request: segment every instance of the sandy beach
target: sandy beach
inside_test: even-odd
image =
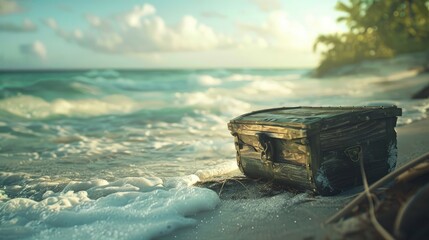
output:
[[[358,187],[331,197],[314,196],[310,193],[295,194],[291,193],[284,193],[274,196],[256,199],[249,199],[223,200],[215,211],[196,215],[199,224],[192,228],[186,228],[178,231],[173,234],[161,239],[284,239],[323,239],[331,233],[321,224],[354,197],[362,188]],[[398,140],[398,166],[399,166],[416,157],[429,151],[429,141],[427,137],[429,133],[429,119],[425,119],[409,125],[397,128]]]
[[[161,239],[324,239],[332,234],[334,227],[326,228],[322,223],[346,204],[358,193],[362,191],[362,187],[357,187],[335,196],[327,197],[315,196],[311,193],[300,193],[284,192],[270,196],[264,196],[248,193],[252,191],[258,192],[263,186],[241,183],[224,184],[222,191],[224,195],[232,192],[233,198],[227,196],[221,197],[221,201],[216,210],[194,216],[198,222],[196,226],[182,229]],[[376,81],[372,83],[378,86],[381,92],[387,96],[389,100],[411,98],[412,94],[422,88],[429,83],[429,74],[419,74],[417,70],[410,69],[410,65],[404,64],[404,60],[396,60],[387,61],[387,63],[397,62],[394,66],[390,66],[390,71],[376,73],[378,79],[384,79],[384,81]],[[398,143],[398,154],[397,167],[429,151],[429,119],[425,118],[396,128]],[[241,176],[240,172],[236,171],[215,180],[221,182],[233,176]],[[380,61],[377,65],[371,65],[371,69],[376,69],[384,62]],[[403,119],[399,123],[407,123],[407,120]]]

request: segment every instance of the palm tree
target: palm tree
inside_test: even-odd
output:
[[[322,35],[318,37],[313,47],[314,52],[321,49],[322,59],[318,69],[319,74],[341,65],[358,62],[367,59],[390,57],[396,54],[425,50],[429,49],[429,4],[429,0],[348,0],[347,4],[341,1],[337,2],[336,9],[346,14],[338,18],[337,22],[344,22],[349,28],[349,33]]]

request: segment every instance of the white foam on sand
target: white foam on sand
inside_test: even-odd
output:
[[[215,176],[220,176],[237,170],[238,168],[237,164],[235,161],[232,161],[217,165],[216,167],[204,169],[205,170],[198,170],[195,174],[199,179],[203,180],[208,179]]]
[[[22,197],[9,199],[5,191],[0,192],[0,234],[7,232],[12,236],[26,237],[32,239],[58,239],[66,237],[68,239],[151,239],[168,234],[176,229],[196,224],[196,220],[191,217],[198,212],[214,209],[219,204],[219,199],[216,193],[208,189],[189,186],[199,179],[196,175],[187,176],[179,179],[169,179],[163,180],[156,177],[129,177],[110,182],[102,179],[95,179],[87,181],[71,181],[67,179],[60,180],[37,178],[23,174],[2,173],[2,184],[20,184],[24,185],[32,181],[38,184],[41,192],[40,185],[49,185],[53,182],[59,183],[69,183],[60,191],[45,190],[40,200]]]
[[[115,142],[114,140],[106,137],[100,138],[87,137],[78,135],[68,135],[70,136],[59,137],[53,140],[58,143],[58,148],[51,152],[51,157],[58,156],[66,156],[76,154],[86,155],[87,156],[100,155],[104,153],[112,153],[110,154],[119,153],[126,153],[128,149],[127,146],[122,143]]]

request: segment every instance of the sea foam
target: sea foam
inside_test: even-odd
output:
[[[13,235],[13,229],[22,233],[22,229],[26,229],[27,237],[34,239],[56,239],[60,238],[77,239],[150,239],[167,234],[179,228],[193,225],[197,222],[191,217],[196,213],[214,209],[220,201],[216,193],[208,189],[188,186],[200,179],[194,175],[178,179],[168,179],[165,184],[162,179],[154,177],[125,178],[110,182],[100,179],[82,182],[76,181],[70,181],[61,192],[56,192],[49,190],[45,191],[41,200],[35,200],[28,198],[17,198],[9,199],[5,193],[1,192],[0,210],[1,222],[0,232],[8,230]],[[23,180],[30,176],[16,175],[16,181]],[[2,182],[10,178],[15,174],[6,174]]]

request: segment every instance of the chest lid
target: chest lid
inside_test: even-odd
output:
[[[351,124],[363,121],[400,116],[402,112],[401,109],[395,106],[367,106],[363,107],[287,107],[267,109],[251,112],[232,119],[228,125],[231,131],[246,128],[257,131],[259,129],[263,130],[262,126],[268,127],[273,132],[283,132],[282,128],[288,128],[293,131],[299,133],[296,137],[305,137],[310,132],[323,130],[346,124]]]

